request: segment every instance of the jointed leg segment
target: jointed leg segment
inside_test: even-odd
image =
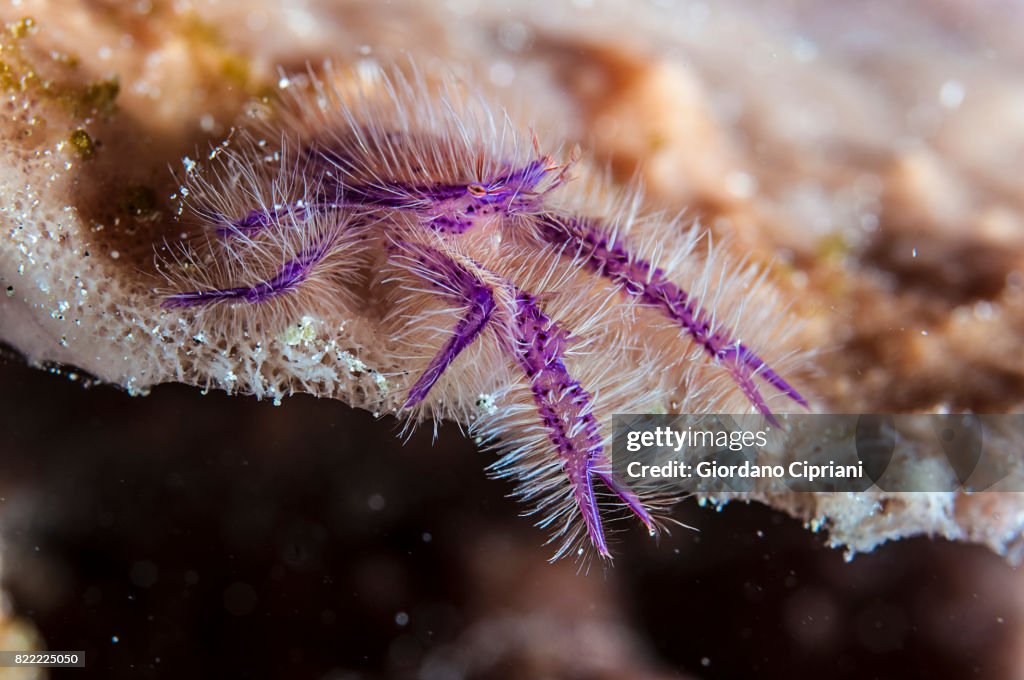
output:
[[[619,242],[614,242],[589,220],[574,217],[558,218],[545,214],[537,216],[538,231],[544,240],[559,247],[567,243],[576,245],[576,251],[589,269],[620,285],[625,292],[651,306],[660,308],[665,315],[677,323],[714,360],[730,371],[734,380],[753,405],[773,424],[778,424],[753,379],[757,375],[794,401],[806,408],[806,400],[749,348],[737,341],[730,339],[725,329],[713,329],[709,315],[684,291],[668,279],[664,271],[633,255]]]
[[[489,283],[479,276],[480,269],[472,262],[457,262],[449,255],[425,245],[403,242],[395,245],[396,254],[450,300],[467,306],[467,312],[457,323],[450,340],[416,383],[406,404],[412,406],[421,401],[437,377],[492,319],[507,328],[509,337],[504,344],[529,381],[531,394],[549,438],[562,460],[562,469],[572,486],[574,499],[583,517],[589,536],[600,554],[609,555],[593,487],[593,476],[597,476],[654,532],[654,521],[635,494],[614,480],[609,470],[598,422],[592,413],[592,397],[570,374],[563,362],[569,335],[542,311],[533,295],[516,290],[509,282]],[[507,307],[497,305],[496,295],[506,296]]]

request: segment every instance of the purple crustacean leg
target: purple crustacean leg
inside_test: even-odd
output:
[[[561,246],[568,242],[576,245],[586,267],[620,285],[624,291],[651,306],[659,308],[682,328],[714,360],[728,369],[734,380],[754,407],[772,424],[778,424],[753,379],[758,376],[804,408],[808,407],[806,400],[756,354],[744,345],[729,338],[725,329],[713,331],[710,315],[699,307],[696,301],[669,279],[664,271],[633,255],[621,243],[610,238],[590,220],[574,217],[556,217],[541,213],[536,219],[541,237],[552,245]]]
[[[572,485],[575,502],[580,511],[592,543],[602,556],[609,556],[593,485],[593,477],[598,476],[640,518],[651,532],[655,531],[654,520],[635,494],[615,481],[609,472],[598,421],[591,411],[592,397],[570,374],[563,361],[569,335],[544,313],[533,296],[515,289],[510,283],[501,282],[504,292],[515,300],[510,317],[499,320],[510,336],[502,338],[502,343],[529,380],[531,394],[548,436],[562,460],[562,469]],[[468,311],[457,323],[451,337],[410,391],[407,407],[414,405],[423,399],[436,379],[462,349],[469,346],[486,324],[499,314],[494,289],[475,272],[439,250],[422,244],[399,242],[392,246],[394,251],[407,261],[415,263],[412,268],[451,300],[468,305]]]
[[[297,257],[285,263],[273,277],[251,286],[204,290],[173,294],[165,298],[161,304],[162,308],[183,308],[208,305],[226,301],[236,301],[257,304],[296,290],[302,282],[306,280],[313,269],[325,256],[328,250],[326,243],[321,244],[302,253]]]
[[[338,179],[327,183],[316,200],[251,211],[237,219],[215,216],[222,225],[217,230],[218,237],[225,238],[235,236],[253,237],[274,221],[289,215],[299,218],[308,215],[344,208],[359,210],[403,210],[415,214],[423,225],[436,232],[454,235],[464,233],[491,216],[505,216],[533,208],[541,195],[563,181],[566,166],[556,164],[548,157],[540,157],[519,167],[510,167],[480,181],[448,184],[420,184],[389,180],[361,183]],[[330,151],[307,150],[307,156],[337,168],[343,179],[352,169],[351,162]]]
[[[410,390],[403,408],[412,408],[423,400],[443,373],[459,354],[471,344],[485,328],[491,319],[496,305],[492,292],[487,286],[462,269],[454,262],[438,253],[433,263],[436,268],[435,274],[448,275],[447,280],[450,286],[457,291],[457,301],[467,304],[466,312],[457,322],[449,339],[441,350],[431,361],[424,373],[419,377]],[[407,251],[413,248],[406,244],[403,250]],[[446,288],[447,292],[451,293],[451,288]]]
[[[439,233],[462,234],[493,215],[506,216],[533,206],[537,200],[538,188],[560,166],[554,165],[550,158],[542,157],[517,168],[506,169],[489,178],[475,182],[447,184],[418,184],[393,181],[383,181],[371,184],[347,184],[342,189],[346,201],[365,207],[408,210],[417,215],[423,225]]]
[[[210,220],[219,225],[215,231],[218,238],[225,239],[235,237],[252,238],[271,225],[288,217],[299,220],[311,215],[321,214],[351,206],[340,199],[329,200],[325,197],[315,201],[306,202],[302,201],[291,204],[280,205],[268,210],[252,210],[240,218],[232,219],[222,214],[209,215]]]
[[[596,475],[639,517],[652,535],[657,532],[654,520],[635,494],[616,481],[608,469],[608,462],[603,447],[598,421],[591,411],[592,397],[569,373],[562,360],[569,335],[541,310],[533,296],[520,292],[516,295],[516,312],[514,322],[517,361],[524,372],[531,380],[531,390],[543,421],[549,432],[549,437],[565,458],[565,452],[584,450],[589,454],[584,458],[570,458],[570,464],[579,466],[585,464],[585,469],[568,471],[571,480],[574,472],[581,480],[585,478],[588,492],[592,499],[591,475]],[[593,527],[587,515],[588,508],[579,503],[592,538],[601,530],[600,520],[593,502]],[[602,542],[593,541],[602,555],[608,556],[602,533],[598,533]]]

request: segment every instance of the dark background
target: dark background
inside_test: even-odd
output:
[[[87,669],[55,671],[51,677],[160,678],[566,677],[841,678],[1009,678],[1021,675],[1021,575],[981,547],[918,539],[888,545],[847,564],[841,551],[825,548],[826,538],[760,506],[734,503],[719,513],[686,501],[675,515],[700,531],[677,530],[657,543],[631,524],[616,536],[614,568],[595,565],[582,575],[571,562],[547,565],[546,537],[507,495],[510,484],[485,478],[489,460],[452,425],[443,427],[434,446],[427,426],[402,445],[395,422],[308,397],[288,398],[281,406],[178,386],[161,386],[145,399],[27,367],[8,354],[0,360],[0,527],[4,544],[4,584],[16,615],[32,620],[52,650],[86,650]]]

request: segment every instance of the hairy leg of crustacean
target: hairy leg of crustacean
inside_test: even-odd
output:
[[[461,350],[470,345],[488,323],[495,322],[510,337],[502,337],[502,343],[526,376],[534,402],[551,442],[562,460],[562,470],[572,485],[574,497],[593,545],[602,556],[609,555],[591,479],[596,475],[640,518],[653,534],[655,528],[654,521],[635,494],[617,482],[609,472],[598,423],[591,411],[592,397],[570,374],[563,361],[568,334],[545,314],[532,295],[518,290],[488,272],[486,281],[481,275],[484,270],[470,261],[458,261],[453,256],[422,244],[399,242],[392,245],[392,258],[454,303],[464,305],[466,310],[455,326],[449,340],[411,390],[406,407],[414,406],[424,398],[435,381]],[[505,297],[505,305],[498,305],[498,295]],[[494,318],[505,314],[510,318]]]
[[[220,289],[201,290],[173,294],[165,298],[161,306],[165,308],[182,308],[208,305],[214,303],[235,301],[258,304],[296,290],[307,278],[313,269],[328,253],[329,241],[325,239],[318,244],[300,253],[294,258],[284,263],[272,277],[251,286],[243,286]]]
[[[666,272],[631,253],[620,240],[613,239],[592,220],[575,217],[539,214],[534,217],[541,238],[557,247],[567,243],[575,246],[574,255],[582,260],[584,266],[621,286],[623,291],[648,305],[659,309],[682,328],[710,357],[728,370],[736,383],[754,407],[774,425],[778,424],[754,380],[758,376],[804,408],[808,407],[806,400],[747,346],[731,339],[728,329],[713,328],[710,315],[685,291],[668,279]]]
[[[206,215],[211,222],[218,224],[217,235],[222,238],[241,236],[251,238],[282,217],[301,218],[319,213],[343,209],[358,211],[400,210],[416,215],[422,224],[435,232],[456,235],[467,231],[493,216],[503,217],[530,209],[547,193],[564,181],[565,165],[556,164],[550,157],[540,156],[519,167],[509,166],[493,175],[471,182],[447,184],[418,184],[382,178],[369,184],[327,178],[328,174],[344,176],[354,169],[354,161],[327,150],[307,149],[306,156],[321,165],[320,193],[312,200],[276,206],[272,209],[252,210],[241,216]]]

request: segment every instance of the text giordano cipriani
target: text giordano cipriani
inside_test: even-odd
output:
[[[754,463],[748,460],[741,463],[720,463],[712,458],[693,462],[673,460],[653,464],[639,461],[631,461],[626,466],[626,473],[631,478],[696,478],[717,479],[740,478],[794,478],[812,481],[817,479],[860,478],[864,476],[863,463],[859,460],[854,464],[837,464],[833,461],[822,464],[801,460],[792,461],[787,465]],[[651,430],[631,430],[626,435],[626,450],[631,454],[647,449],[658,448],[678,453],[685,448],[689,450],[738,452],[767,446],[768,431],[720,431],[687,429],[679,431],[669,427],[657,427]]]

